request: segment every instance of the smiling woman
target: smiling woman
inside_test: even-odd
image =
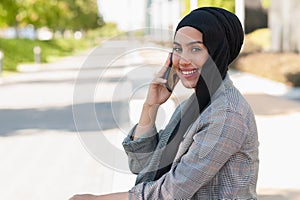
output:
[[[202,33],[197,30],[197,29],[187,26],[178,30],[174,40],[174,44],[173,51],[174,53],[173,66],[176,70],[178,76],[182,82],[183,85],[188,88],[195,88],[201,72],[202,67],[208,58],[209,56],[207,48],[204,46],[203,42]]]
[[[171,53],[164,65],[154,78],[149,87],[139,121],[132,129],[122,143],[128,157],[130,170],[137,175],[136,185],[128,192],[96,196],[92,195],[84,195],[74,196],[71,200],[82,199],[166,199],[257,199],[256,187],[258,172],[258,138],[255,120],[252,110],[249,105],[232,83],[228,74],[228,66],[238,55],[243,43],[244,35],[241,24],[235,15],[224,9],[213,7],[203,7],[193,11],[183,18],[177,26],[174,39],[172,66],[180,80],[186,88],[194,90],[192,95],[178,106],[164,130],[157,131],[155,124],[158,108],[170,98],[171,93],[165,86],[166,81],[165,74],[171,62]]]

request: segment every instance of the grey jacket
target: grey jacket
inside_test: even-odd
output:
[[[256,199],[256,187],[259,161],[258,156],[258,148],[259,144],[256,125],[254,115],[249,105],[239,92],[233,85],[228,75],[211,99],[211,103],[199,116],[186,132],[177,152],[175,159],[172,164],[171,170],[156,181],[146,181],[135,186],[129,191],[129,195],[130,199],[203,199],[207,200],[212,199]],[[158,166],[162,151],[161,149],[165,146],[170,135],[179,121],[182,114],[195,98],[192,96],[177,108],[169,123],[164,130],[157,132],[155,127],[142,138],[132,141],[131,136],[134,132],[134,127],[122,144],[128,156],[130,169],[135,173],[139,174],[147,172],[154,172]],[[153,173],[149,173],[149,180],[153,179]]]

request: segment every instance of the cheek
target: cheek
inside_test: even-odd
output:
[[[179,60],[177,57],[176,59],[174,55],[173,60],[173,65],[174,69],[177,69],[175,70],[179,69]]]
[[[207,51],[203,58],[204,62],[206,62],[210,56]]]
[[[180,59],[178,55],[173,54],[173,65],[177,70],[179,67],[179,61]]]
[[[205,63],[206,62],[208,58],[208,54],[206,54],[200,57],[195,60],[195,64],[201,68]]]

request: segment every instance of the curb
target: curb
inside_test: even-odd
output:
[[[278,82],[262,77],[252,74],[244,72],[234,70],[230,69],[229,72],[231,78],[237,88],[243,93],[261,93],[273,96],[284,98],[290,100],[295,100],[300,101],[300,87],[292,87],[287,85],[283,83]]]

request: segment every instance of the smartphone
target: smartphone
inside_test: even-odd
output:
[[[177,75],[175,70],[172,66],[173,64],[172,59],[173,53],[171,53],[170,58],[170,60],[168,68],[164,77],[167,81],[165,84],[165,87],[169,90],[167,91],[172,92],[176,84],[177,79]]]

